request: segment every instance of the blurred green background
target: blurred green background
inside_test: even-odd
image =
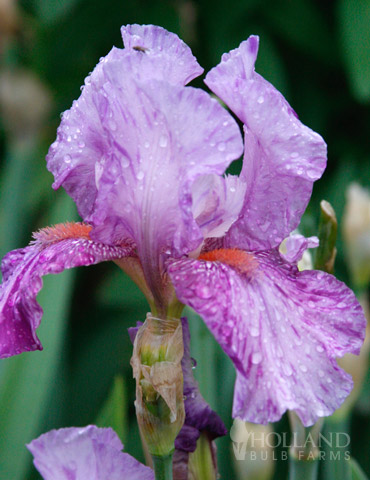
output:
[[[63,191],[51,190],[52,176],[46,171],[44,156],[55,137],[61,114],[78,96],[85,77],[113,46],[121,47],[120,26],[129,23],[154,23],[176,33],[189,45],[206,71],[219,62],[222,53],[236,47],[251,34],[260,34],[260,51],[256,69],[284,94],[302,121],[325,137],[329,151],[328,167],[323,178],[315,185],[313,199],[303,219],[302,232],[316,235],[319,203],[323,197],[332,203],[340,221],[344,208],[346,187],[354,180],[370,188],[370,0],[241,0],[166,1],[148,0],[26,0],[20,1],[0,0],[0,255],[27,244],[33,231],[43,226],[78,218],[74,204]],[[144,318],[148,306],[135,285],[112,263],[46,277],[39,299],[45,313],[38,333],[44,346],[44,352],[27,353],[0,362],[0,480],[20,480],[38,478],[31,465],[31,457],[24,445],[41,433],[53,428],[92,423],[113,424],[123,438],[127,452],[143,460],[134,413],[134,383],[129,362],[132,349],[126,329]],[[189,311],[193,336],[192,352],[198,363],[195,371],[205,397],[229,427],[234,373],[229,361],[198,318]],[[355,409],[338,427],[350,432],[352,451],[364,471],[370,476],[370,386],[367,380]],[[225,479],[235,478],[230,437],[217,441],[221,476]],[[351,282],[341,236],[339,232],[336,272],[341,279]],[[321,479],[352,478],[341,468],[334,474],[333,469],[321,466]],[[287,478],[287,462],[277,460],[275,478]],[[275,427],[280,431],[288,431],[288,422],[284,419]],[[191,84],[205,89],[201,78]]]

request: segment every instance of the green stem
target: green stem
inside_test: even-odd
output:
[[[316,480],[318,471],[318,466],[319,462],[318,458],[314,459],[301,459],[297,458],[293,452],[290,452],[289,459],[289,480]]]
[[[172,453],[166,456],[162,456],[152,455],[153,462],[155,475],[155,480],[173,480],[172,467],[172,459],[173,455]]]

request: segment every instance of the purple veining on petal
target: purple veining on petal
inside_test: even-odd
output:
[[[281,254],[285,260],[292,263],[296,263],[300,261],[305,251],[309,248],[317,248],[319,245],[319,239],[315,236],[307,238],[299,234],[292,234],[286,239],[285,244],[286,253]]]
[[[250,274],[242,274],[240,270],[224,263],[184,259],[177,260],[168,266],[168,270],[179,300],[191,307],[201,315],[221,346],[234,362],[237,370],[237,379],[234,397],[233,415],[252,422],[261,423],[278,420],[286,409],[296,410],[305,426],[313,424],[319,417],[329,415],[340,405],[351,390],[352,382],[350,376],[338,367],[335,358],[349,352],[358,354],[364,337],[365,323],[363,312],[352,291],[334,277],[323,272],[311,271],[298,272],[297,268],[283,260],[277,251],[254,253],[259,268]]]
[[[47,157],[48,167],[55,176],[55,187],[62,185],[75,201],[82,218],[94,227],[91,237],[96,241],[113,244],[126,237],[133,239],[138,249],[147,282],[157,300],[163,252],[172,249],[174,254],[181,255],[197,248],[203,240],[202,233],[192,215],[191,185],[198,176],[210,174],[222,175],[229,164],[242,153],[241,135],[236,123],[217,101],[201,90],[174,84],[159,76],[160,68],[152,68],[152,75],[140,75],[146,53],[127,48],[121,51],[115,48],[97,66],[87,81],[81,96],[64,116],[58,131],[57,141],[53,144]],[[154,41],[158,31],[144,28],[143,41]],[[139,35],[140,27],[135,27],[129,35]],[[160,30],[161,39],[167,38],[165,32]]]
[[[42,315],[42,309],[35,299],[42,286],[42,275],[59,273],[66,269],[86,265],[91,265],[102,261],[118,259],[133,254],[132,246],[111,246],[94,242],[86,238],[68,238],[53,243],[45,244],[37,242],[25,248],[9,252],[4,258],[2,264],[3,282],[0,286],[0,358],[16,355],[23,352],[43,348],[36,334],[36,330],[39,325]]]
[[[110,428],[98,428],[91,425],[83,428],[76,427],[66,428],[51,431],[42,435],[28,444],[27,447],[34,457],[34,465],[45,480],[76,480],[80,479],[99,480],[107,479],[112,480],[154,480],[154,473],[152,469],[143,465],[129,455],[122,452],[123,446],[115,432]]]
[[[261,250],[277,246],[297,226],[310,198],[313,182],[321,176],[326,164],[326,145],[320,136],[301,123],[292,109],[281,94],[269,83],[254,71],[254,63],[256,59],[258,43],[256,37],[251,37],[236,49],[223,56],[221,63],[208,73],[205,82],[236,114],[245,123],[245,153],[241,177],[247,184],[244,206],[239,219],[231,228],[227,237],[229,246],[234,246],[251,250]]]
[[[176,34],[169,32],[161,27],[150,25],[139,25],[138,24],[122,26],[121,31],[125,49],[136,49],[137,54],[141,56],[144,61],[150,59],[152,66],[153,74],[159,74],[170,83],[179,83],[184,85],[203,73],[203,69],[199,65],[196,59],[192,54],[190,49]]]

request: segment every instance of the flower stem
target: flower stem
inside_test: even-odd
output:
[[[153,462],[155,475],[155,480],[173,480],[172,469],[172,460],[173,454],[171,453],[170,455],[162,456],[152,455]]]

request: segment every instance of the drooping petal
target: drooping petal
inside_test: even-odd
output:
[[[126,49],[133,49],[141,53],[141,57],[143,61],[140,67],[141,75],[144,75],[159,79],[159,74],[162,80],[165,80],[171,83],[178,83],[184,85],[203,73],[203,69],[199,65],[188,46],[175,34],[168,31],[159,26],[134,24],[121,27],[121,32],[124,44]],[[151,65],[151,71],[146,71]]]
[[[205,238],[216,238],[224,236],[231,226],[237,219],[244,202],[246,188],[246,184],[239,177],[230,175],[225,177],[214,175],[204,175],[197,178],[192,185],[192,208],[194,217]]]
[[[294,111],[279,92],[273,86],[253,70],[258,50],[258,37],[252,36],[236,49],[223,56],[221,63],[208,73],[205,82],[230,108],[245,123],[245,153],[241,176],[247,184],[247,189],[244,206],[240,218],[232,227],[228,235],[229,245],[252,250],[261,250],[276,246],[296,228],[310,198],[313,182],[321,176],[326,164],[326,145],[320,136],[301,123]]]
[[[42,309],[36,301],[36,297],[42,286],[42,276],[50,273],[54,274],[73,267],[90,265],[104,261],[117,259],[133,254],[133,247],[129,244],[122,246],[110,246],[95,242],[89,238],[90,226],[78,224],[66,224],[43,230],[36,234],[36,241],[28,247],[10,252],[4,257],[2,264],[3,282],[0,286],[0,358],[12,356],[23,352],[42,348],[40,341],[35,333],[42,316]]]
[[[45,480],[122,480],[154,480],[154,473],[152,469],[143,465],[128,454],[122,452],[123,446],[115,432],[110,428],[99,428],[92,425],[82,428],[75,427],[53,430],[42,435],[28,444],[27,447],[34,457],[34,465]]]
[[[278,253],[274,251],[243,255],[235,250],[224,249],[204,254],[206,260],[179,259],[168,266],[169,273],[180,301],[190,306],[201,315],[221,346],[234,362],[237,370],[237,378],[234,397],[233,416],[257,423],[276,422],[287,409],[296,411],[305,425],[313,424],[319,417],[329,415],[341,404],[352,388],[352,378],[338,367],[335,358],[349,352],[358,354],[364,337],[365,321],[362,310],[352,291],[331,275],[316,271],[298,272],[297,268],[283,260]]]

